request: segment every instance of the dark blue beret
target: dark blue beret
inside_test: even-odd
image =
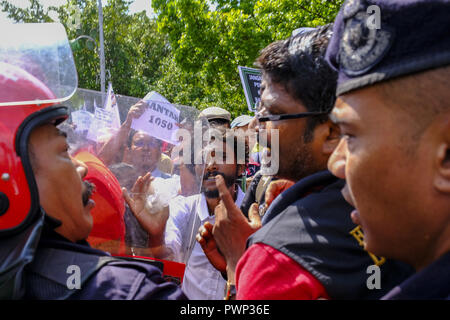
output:
[[[335,21],[332,38],[329,44],[326,55],[327,61],[339,72],[336,96],[347,92],[390,79],[450,64],[450,0],[347,0],[343,5]]]

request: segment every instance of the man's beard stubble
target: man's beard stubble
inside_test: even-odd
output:
[[[236,180],[235,176],[228,176],[221,172],[215,171],[213,172],[207,172],[204,177],[203,181],[207,180],[210,176],[215,176],[220,175],[224,178],[227,188],[229,188],[235,184]],[[206,198],[212,199],[219,198],[219,191],[217,188],[210,190],[206,190],[203,183],[202,182],[202,187],[201,189]]]
[[[282,153],[280,150],[280,154],[289,154],[292,156],[288,157],[280,158],[280,162],[279,171],[276,175],[277,178],[287,179],[296,182],[316,172],[321,171],[315,163],[314,159],[312,155],[312,148],[310,144],[302,142],[302,144],[296,148],[295,152],[292,152],[292,147],[288,152]]]

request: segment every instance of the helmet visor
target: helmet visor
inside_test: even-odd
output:
[[[8,24],[3,26],[0,35],[0,106],[59,103],[68,99],[73,95],[77,87],[77,74],[71,50],[64,27],[59,23],[26,23],[24,24]]]

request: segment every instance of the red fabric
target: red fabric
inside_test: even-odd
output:
[[[315,300],[321,298],[329,299],[323,286],[317,279],[291,258],[279,251],[267,245],[258,243],[251,246],[246,251],[239,261],[236,268],[236,284],[237,294],[236,298],[239,300]]]

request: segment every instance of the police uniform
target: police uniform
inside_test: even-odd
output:
[[[327,60],[338,72],[337,96],[345,93],[391,79],[450,65],[450,0],[413,0],[409,1],[399,0],[348,0],[343,5],[335,21],[334,32],[327,51]],[[385,299],[450,299],[450,254],[446,253],[431,264],[396,287],[383,298]]]
[[[148,262],[115,258],[102,251],[90,247],[86,240],[73,243],[54,231],[61,223],[57,220],[45,215],[42,234],[39,241],[33,261],[26,266],[24,275],[25,299],[50,300],[58,299],[91,300],[135,300],[158,299],[187,299],[175,283],[167,282],[163,279],[160,268]]]

